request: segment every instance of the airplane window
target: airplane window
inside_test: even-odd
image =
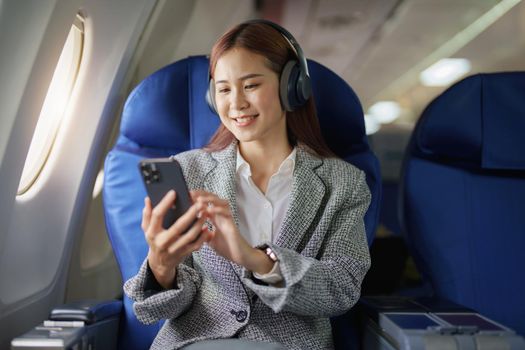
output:
[[[92,197],[95,198],[99,196],[102,191],[103,184],[104,178],[104,174],[103,170],[104,169],[100,170],[97,176],[94,186]]]
[[[18,190],[18,195],[25,193],[33,184],[42,170],[50,153],[71,93],[73,89],[78,73],[82,55],[84,38],[84,29],[82,16],[77,15],[65,43],[53,75],[36,127],[25,163]]]

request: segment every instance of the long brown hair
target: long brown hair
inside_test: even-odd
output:
[[[290,44],[278,30],[267,24],[254,22],[256,23],[241,23],[232,28],[220,37],[213,47],[210,58],[210,76],[213,77],[217,61],[224,54],[233,48],[243,48],[249,50],[266,58],[270,69],[280,76],[285,64],[290,60],[297,60],[297,56]],[[296,146],[299,142],[305,144],[318,155],[324,157],[337,157],[327,145],[321,133],[313,96],[311,96],[305,104],[296,110],[286,114],[286,120],[288,139],[292,146]],[[224,149],[235,140],[235,137],[222,123],[209,142],[204,148],[207,151],[216,151]]]

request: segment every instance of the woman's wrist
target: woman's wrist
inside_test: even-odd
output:
[[[148,263],[151,270],[154,276],[157,281],[163,288],[168,289],[173,288],[176,275],[176,268],[178,264],[174,266],[166,266],[159,264],[156,260],[152,255],[148,254]]]
[[[272,259],[266,255],[266,253],[259,249],[251,247],[249,247],[249,250],[244,254],[244,258],[240,265],[244,266],[248,270],[252,272],[260,274],[264,274],[269,273],[272,269],[275,263]]]

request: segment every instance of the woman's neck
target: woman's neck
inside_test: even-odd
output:
[[[252,176],[257,176],[269,177],[274,174],[285,159],[289,156],[293,149],[287,138],[277,142],[274,140],[271,145],[255,141],[251,142],[239,142],[239,150],[242,156],[250,166]]]

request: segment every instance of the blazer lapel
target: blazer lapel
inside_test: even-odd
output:
[[[290,203],[275,243],[276,245],[294,250],[299,246],[307,230],[314,219],[325,195],[325,186],[314,170],[322,165],[322,160],[312,155],[306,150],[306,146],[299,145],[298,147],[292,185]]]
[[[210,153],[216,162],[215,166],[209,171],[204,180],[204,190],[214,193],[222,199],[228,200],[234,221],[238,227],[239,223],[236,201],[236,179],[235,175],[236,159],[236,143],[234,142],[223,150],[218,152]]]
[[[236,197],[236,167],[237,145],[236,141],[231,143],[228,147],[221,151],[212,153],[211,154],[216,163],[214,168],[207,174],[204,180],[204,190],[214,193],[221,198],[227,200],[230,204],[230,209],[235,223],[239,228],[239,222]],[[242,277],[242,266],[230,261],[228,261],[237,275]]]

